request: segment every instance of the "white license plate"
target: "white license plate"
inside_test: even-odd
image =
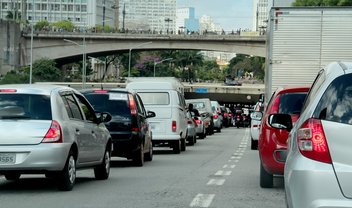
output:
[[[16,160],[16,155],[12,153],[0,153],[0,164],[14,164]]]

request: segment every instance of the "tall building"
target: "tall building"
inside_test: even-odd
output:
[[[120,10],[120,28],[131,31],[132,30],[148,30],[160,32],[160,31],[165,32],[175,32],[176,18],[176,0],[120,0],[119,6]]]
[[[200,31],[203,32],[205,31],[210,32],[215,32],[220,33],[222,32],[222,28],[220,24],[216,23],[214,23],[212,17],[205,15],[203,15],[200,19]]]
[[[187,7],[183,8],[178,8],[176,12],[176,31],[187,32],[187,31],[192,32],[198,32],[199,30],[199,19],[196,19],[195,14],[195,9],[192,7]]]
[[[10,11],[13,14],[20,14],[23,20],[27,20],[31,23],[35,23],[39,21],[46,20],[51,23],[63,20],[69,20],[79,27],[92,27],[98,25],[108,25],[114,27],[118,27],[118,22],[116,19],[118,10],[117,9],[119,0],[2,0],[0,4],[0,18],[4,20]]]

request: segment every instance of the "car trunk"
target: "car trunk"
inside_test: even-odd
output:
[[[345,197],[352,198],[352,161],[351,140],[352,130],[351,125],[328,121],[321,120],[328,145],[331,157],[333,164],[333,166],[337,180]]]
[[[147,110],[155,112],[156,116],[153,118],[149,118],[148,120],[151,126],[153,133],[163,134],[167,132],[167,128],[170,128],[171,130],[171,124],[172,108],[169,106],[158,106],[152,105],[154,106],[149,105],[145,105],[145,106]]]
[[[41,143],[41,142],[48,131],[51,125],[52,120],[0,120],[0,145],[30,145],[37,144]],[[7,130],[11,129],[11,131]]]

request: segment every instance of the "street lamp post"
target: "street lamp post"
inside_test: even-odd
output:
[[[83,36],[83,40],[82,45],[81,45],[74,41],[67,39],[63,39],[64,41],[74,44],[83,48],[82,51],[83,58],[82,59],[83,63],[82,64],[82,89],[85,89],[86,79],[86,57],[85,50],[86,52],[85,46],[86,48],[85,40],[85,36]]]
[[[31,29],[31,33],[30,50],[30,71],[29,84],[32,84],[32,80],[33,64],[33,34],[34,26],[33,28],[34,14],[34,0],[32,0],[32,16]]]
[[[172,58],[166,58],[168,59],[164,59],[160,61],[156,62],[154,60],[154,76],[155,78],[156,65],[165,61],[168,61],[174,59]]]
[[[131,73],[131,53],[132,49],[134,49],[140,47],[144,45],[150,44],[152,43],[151,41],[149,42],[142,43],[133,47],[129,49],[129,58],[128,73],[128,77],[130,77]]]

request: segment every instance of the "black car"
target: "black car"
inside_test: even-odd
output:
[[[143,166],[144,160],[151,161],[153,156],[152,135],[151,129],[147,120],[147,118],[155,117],[155,113],[150,111],[146,112],[142,101],[138,94],[130,90],[122,89],[113,89],[109,90],[83,90],[82,92],[92,105],[97,112],[109,112],[112,116],[111,121],[104,123],[112,136],[113,146],[112,156],[123,157],[130,159],[138,166]]]

